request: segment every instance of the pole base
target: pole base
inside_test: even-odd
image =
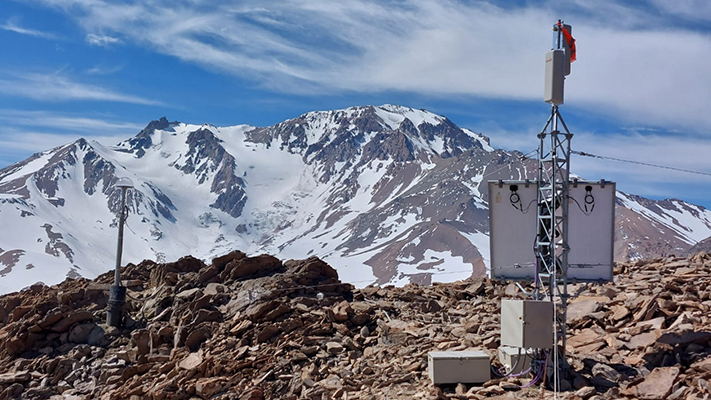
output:
[[[126,288],[122,286],[112,285],[110,288],[110,296],[108,302],[109,308],[107,312],[107,324],[114,327],[121,327],[123,322],[123,312],[126,296]]]

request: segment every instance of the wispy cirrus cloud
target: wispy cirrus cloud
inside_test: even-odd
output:
[[[534,73],[512,61],[512,55],[523,59],[525,54],[542,58],[535,46],[535,38],[528,34],[517,36],[518,31],[538,29],[549,24],[548,12],[539,10],[526,10],[510,13],[486,3],[466,5],[451,1],[433,3],[419,0],[403,3],[379,2],[366,0],[343,2],[316,0],[308,2],[275,1],[266,5],[257,1],[227,2],[215,7],[204,7],[198,2],[162,2],[119,4],[99,0],[90,2],[45,0],[47,4],[64,9],[89,32],[104,32],[121,36],[138,44],[192,63],[253,79],[275,90],[295,92],[408,90],[429,93],[460,93],[513,98],[530,98],[537,89],[530,79]],[[491,79],[509,73],[502,85]]]
[[[627,192],[649,197],[675,197],[703,204],[708,204],[708,188],[711,184],[711,158],[707,155],[710,144],[707,137],[677,131],[674,136],[648,128],[629,128],[616,132],[608,132],[602,135],[598,132],[582,131],[576,132],[571,142],[572,149],[605,158],[581,156],[574,153],[571,158],[571,171],[587,180],[605,179],[618,182],[618,189]],[[515,131],[500,129],[489,132],[492,147],[513,150],[528,151],[538,146],[536,131]],[[670,168],[660,168],[639,163],[656,165]],[[703,174],[699,174],[687,171],[695,171]]]
[[[708,138],[682,135],[672,137],[658,133],[628,132],[611,135],[603,140],[598,136],[590,134],[582,134],[576,135],[574,148],[605,158],[596,158],[574,155],[571,161],[572,170],[588,178],[613,180],[618,182],[618,189],[628,193],[657,198],[679,198],[699,204],[708,204],[708,189],[711,185],[711,160],[708,156],[709,143]],[[678,170],[678,169],[701,172],[701,174]],[[669,168],[661,168],[643,164],[656,165]],[[618,161],[610,158],[628,161]]]
[[[38,73],[19,73],[11,75],[10,79],[0,79],[0,92],[6,95],[23,97],[37,100],[54,102],[61,101],[95,101],[116,102],[149,105],[162,105],[161,102],[118,92],[98,85],[78,82],[61,73],[42,74]]]
[[[55,39],[59,38],[56,34],[49,32],[42,31],[28,28],[20,26],[19,19],[15,18],[11,18],[11,19],[0,25],[0,29],[13,32],[24,35],[47,39]]]
[[[711,21],[711,3],[705,0],[676,0],[672,2],[663,0],[652,0],[653,4],[662,11],[667,14],[678,16],[687,20],[694,21]]]
[[[40,129],[25,129],[14,127],[6,128],[0,128],[0,165],[5,166],[21,161],[34,153],[40,152],[69,143],[82,137],[82,135],[74,135],[66,133],[58,133],[49,128],[44,130]],[[104,145],[112,145],[128,138],[124,135],[98,135],[89,137],[89,138]]]
[[[139,124],[120,121],[112,121],[110,116],[90,117],[83,115],[64,113],[60,113],[38,110],[0,109],[0,123],[6,126],[31,127],[35,128],[42,127],[64,132],[74,132],[91,135],[111,133],[112,134],[126,134],[130,132],[137,132],[143,127]]]
[[[103,35],[99,35],[90,33],[86,35],[86,40],[89,44],[102,47],[107,47],[111,45],[121,43],[120,39],[114,37]]]
[[[122,65],[115,65],[111,66],[105,65],[95,65],[95,66],[86,70],[86,73],[93,75],[110,75],[116,73],[120,71],[124,68]]]
[[[20,161],[30,154],[42,151],[69,143],[82,137],[88,139],[94,140],[104,145],[113,145],[134,135],[142,129],[142,125],[136,123],[116,120],[114,116],[101,114],[91,115],[72,113],[62,113],[39,110],[0,109],[0,165],[6,165]]]
[[[569,102],[625,121],[644,122],[667,127],[680,124],[692,129],[711,124],[711,113],[703,112],[703,105],[711,102],[711,79],[706,72],[711,52],[711,35],[675,20],[688,20],[700,0],[685,0],[675,13],[667,13],[669,6],[659,0],[634,3],[605,0],[593,3],[580,0],[531,3],[521,6],[502,6],[494,2],[445,0],[434,2],[426,0],[390,1],[358,0],[339,2],[328,0],[259,2],[255,0],[230,1],[208,6],[199,1],[177,1],[160,0],[127,4],[98,0],[37,0],[42,3],[64,10],[91,35],[116,37],[190,63],[250,79],[274,91],[318,95],[325,93],[402,91],[437,96],[462,95],[485,98],[539,101],[542,97],[544,53],[550,46],[550,26],[562,13],[573,26],[578,42],[578,59],[566,84]],[[685,60],[682,74],[678,60]]]

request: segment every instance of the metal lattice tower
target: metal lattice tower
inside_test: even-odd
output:
[[[567,272],[568,238],[568,211],[570,156],[571,140],[573,135],[569,132],[559,112],[557,105],[553,105],[551,115],[542,132],[537,135],[540,140],[538,151],[539,168],[538,173],[537,218],[537,232],[535,248],[537,261],[537,277],[534,298],[539,299],[545,297],[540,291],[542,285],[548,284],[550,289],[566,281]],[[565,133],[558,130],[559,125],[563,126]],[[556,294],[549,289],[549,297]]]
[[[560,391],[560,375],[567,367],[565,355],[567,328],[566,324],[568,293],[567,288],[568,254],[570,249],[568,245],[569,219],[569,183],[571,144],[572,136],[560,114],[558,107],[563,101],[563,76],[557,75],[560,79],[558,88],[551,82],[551,113],[542,131],[537,135],[540,141],[538,152],[537,232],[535,243],[536,266],[534,296],[534,300],[543,300],[547,295],[554,304],[555,331],[553,351],[553,386],[556,391]],[[566,48],[569,57],[570,49],[564,45],[561,20],[554,27],[554,42],[557,49]],[[559,351],[558,343],[559,339],[563,340]],[[557,89],[560,97],[554,96]]]
[[[567,331],[566,323],[568,294],[567,285],[568,253],[570,249],[568,245],[570,146],[572,136],[559,113],[557,105],[553,105],[551,115],[542,132],[538,135],[540,142],[538,153],[539,164],[537,206],[537,232],[535,250],[537,266],[535,280],[534,300],[542,300],[546,294],[540,290],[547,286],[548,299],[554,303],[555,333],[553,351],[554,388],[557,392],[560,388],[560,375],[567,365],[565,354]],[[559,125],[563,125],[564,133],[558,130]],[[559,339],[562,339],[560,350],[558,345]]]

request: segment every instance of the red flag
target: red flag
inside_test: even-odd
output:
[[[570,61],[572,62],[576,60],[576,51],[575,40],[572,36],[565,28],[560,22],[557,23],[557,24],[560,30],[561,29],[570,50]]]

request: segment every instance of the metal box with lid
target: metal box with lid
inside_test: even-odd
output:
[[[498,350],[499,360],[506,368],[506,374],[518,374],[530,368],[533,357],[528,355],[528,350],[518,347],[500,346]]]
[[[503,299],[501,302],[501,336],[500,345],[507,346],[524,348],[549,349],[553,347],[553,318],[554,310],[552,302],[544,301]]]
[[[481,383],[491,380],[490,370],[491,366],[488,354],[482,351],[441,351],[428,353],[428,374],[434,385],[444,384],[465,383]]]

